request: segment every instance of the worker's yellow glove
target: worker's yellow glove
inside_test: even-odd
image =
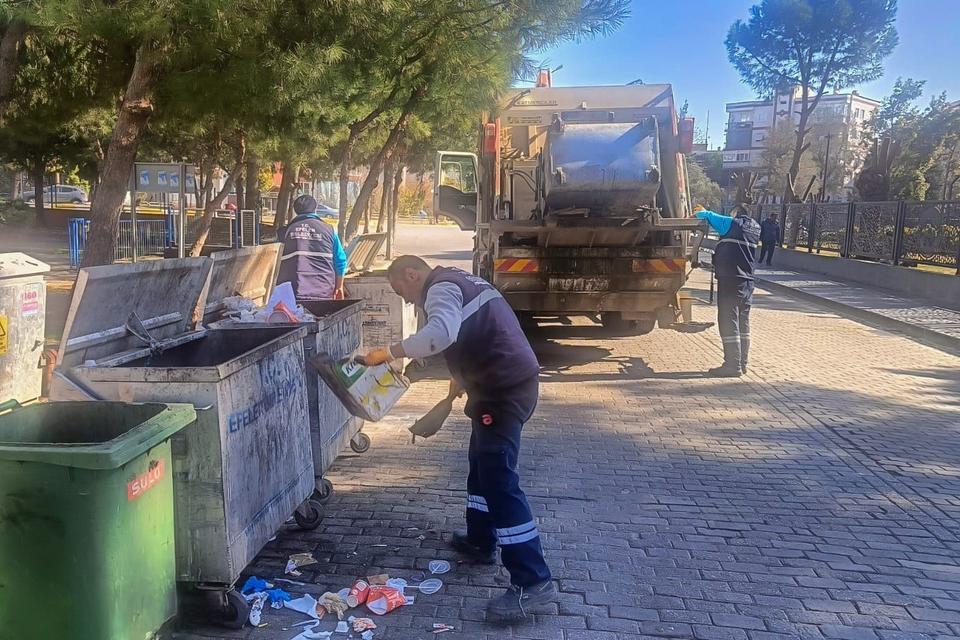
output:
[[[363,355],[357,357],[356,360],[367,366],[373,366],[392,361],[393,357],[388,347],[374,349]]]

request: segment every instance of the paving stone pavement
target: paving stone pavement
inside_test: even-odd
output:
[[[592,326],[544,326],[532,336],[543,366],[542,403],[525,429],[521,472],[561,594],[559,602],[525,624],[498,629],[483,621],[483,602],[507,583],[502,569],[459,565],[442,540],[464,517],[468,421],[456,412],[438,436],[412,445],[406,427],[444,394],[443,380],[419,381],[388,420],[366,427],[374,442],[368,454],[341,456],[328,476],[336,486],[323,526],[313,533],[283,530],[248,569],[248,574],[278,577],[289,553],[312,550],[319,563],[305,568],[306,590],[317,594],[349,585],[354,577],[383,572],[410,578],[436,557],[455,561],[442,590],[377,620],[376,639],[430,639],[432,622],[452,623],[457,630],[439,637],[593,640],[628,638],[688,638],[700,640],[782,640],[789,639],[914,640],[960,638],[960,359],[899,335],[853,322],[810,304],[759,291],[754,305],[752,370],[743,380],[707,380],[701,373],[721,359],[716,327],[693,333],[659,330],[642,337],[608,339]],[[176,637],[287,640],[299,632],[290,626],[304,617],[270,610],[263,615],[268,627],[233,632],[206,626],[186,626]],[[712,321],[716,308],[696,304],[695,321]]]
[[[912,325],[960,342],[960,309],[960,301],[948,301],[955,309],[934,305],[929,302],[911,299],[868,287],[838,282],[819,274],[789,270],[777,267],[761,267],[756,274],[761,283],[768,282],[786,287],[802,293],[819,297],[891,320]]]

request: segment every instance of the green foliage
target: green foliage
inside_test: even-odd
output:
[[[687,167],[690,195],[693,203],[701,205],[710,210],[719,211],[722,204],[722,189],[718,184],[709,178],[701,164],[694,158],[688,158]]]

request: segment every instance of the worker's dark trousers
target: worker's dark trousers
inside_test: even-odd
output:
[[[497,544],[501,549],[501,559],[515,586],[528,587],[550,579],[551,575],[544,558],[538,530],[526,498],[519,485],[518,464],[522,426],[532,414],[537,402],[538,383],[535,376],[531,381],[510,392],[507,398],[480,398],[471,393],[465,410],[472,420],[472,431],[469,448],[468,502],[466,512],[467,531],[470,541],[484,551],[493,551]]]
[[[777,244],[776,241],[762,241],[760,255],[758,263],[766,263],[767,265],[771,264]]]
[[[718,326],[723,344],[724,365],[732,368],[747,366],[750,344],[750,314],[754,284],[752,280],[733,278],[718,278],[717,304],[718,308]]]

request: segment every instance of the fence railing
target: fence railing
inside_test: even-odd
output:
[[[878,202],[776,204],[747,205],[748,209],[757,220],[765,219],[772,213],[778,214],[781,224],[783,244],[790,248],[806,248],[808,252],[834,253],[842,257],[873,260],[903,266],[928,265],[952,269],[960,276],[960,201],[940,201],[922,202],[892,201]]]
[[[137,219],[135,233],[132,219],[123,219],[119,221],[118,239],[115,260],[133,260],[135,255],[139,257],[163,257],[167,249],[176,246],[179,236],[179,217],[169,212],[163,219]],[[257,245],[261,242],[259,214],[251,209],[238,212],[220,212],[214,219],[207,240],[208,245],[236,247]],[[86,218],[76,217],[68,219],[68,250],[71,267],[80,267],[89,231],[90,221]],[[196,239],[202,216],[198,214],[187,214],[185,246],[189,248]]]

